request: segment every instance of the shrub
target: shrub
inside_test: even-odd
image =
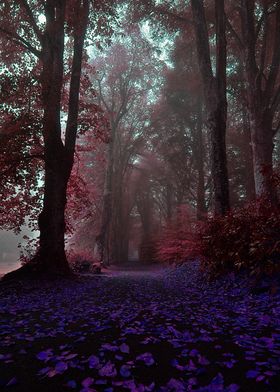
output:
[[[162,262],[180,264],[193,257],[197,254],[197,247],[195,231],[196,226],[192,211],[187,206],[183,205],[177,209],[176,217],[165,227],[157,242],[157,259]]]
[[[95,260],[90,252],[84,251],[80,251],[77,253],[73,251],[69,251],[67,255],[69,264],[71,269],[75,272],[78,273],[99,273],[100,271],[100,267],[99,263]]]
[[[224,216],[220,216],[209,218],[204,222],[199,224],[185,208],[179,210],[177,216],[163,231],[157,243],[157,257],[159,261],[180,264],[194,258],[199,258],[203,269],[208,271],[212,277],[228,272],[244,270],[249,271],[252,275],[271,274],[280,270],[280,206],[272,206],[267,199],[263,198],[248,204],[242,208],[234,209]]]
[[[209,219],[200,230],[198,234],[198,244],[199,252],[202,262],[202,266],[207,269],[214,275],[229,271],[237,271],[243,269],[247,269],[253,274],[258,275],[262,273],[266,273],[270,274],[279,269],[280,255],[280,210],[279,206],[274,207],[265,199],[261,199],[242,208],[233,210],[223,217],[221,216]]]

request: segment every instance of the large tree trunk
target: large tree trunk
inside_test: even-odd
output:
[[[255,13],[255,0],[241,0],[240,14],[241,20],[241,28],[243,42],[241,48],[244,64],[247,86],[247,101],[250,124],[253,157],[255,188],[256,196],[267,196],[273,204],[277,201],[277,193],[272,181],[273,167],[272,163],[273,147],[273,140],[275,133],[272,128],[273,118],[277,109],[279,96],[280,92],[280,88],[277,82],[279,76],[280,58],[280,47],[279,43],[280,31],[280,2],[276,4],[274,35],[272,42],[268,41],[269,39],[267,31],[270,25],[268,11],[268,6],[264,2],[263,9],[262,25],[263,31],[262,41],[259,45]],[[269,44],[271,48],[271,55],[269,60],[267,54]]]
[[[61,93],[63,81],[64,26],[65,14],[65,1],[61,1],[55,9],[49,2],[46,17],[46,27],[42,50],[42,55],[43,67],[41,80],[42,84],[42,97],[44,110],[43,125],[44,148],[45,164],[45,183],[43,209],[39,217],[39,224],[40,236],[39,249],[33,261],[36,262],[38,268],[55,272],[65,272],[69,269],[65,253],[64,244],[65,222],[64,214],[66,202],[66,191],[68,178],[65,174],[66,170],[66,163],[63,158],[65,154],[63,145],[61,139],[61,125],[60,121],[61,99]]]
[[[254,168],[255,192],[258,197],[264,195],[268,196],[273,203],[277,202],[277,193],[272,181],[273,169],[273,164],[272,160],[274,144],[273,143],[273,134],[270,120],[264,115],[262,115],[262,119],[254,110],[254,113],[249,112],[250,120],[250,125],[252,128],[251,136],[253,156]],[[262,111],[260,107],[260,113]]]
[[[64,214],[66,205],[66,197],[67,185],[69,174],[69,168],[65,167],[65,162],[61,158],[54,161],[46,162],[45,173],[45,181],[44,204],[43,209],[39,217],[40,243],[39,250],[36,256],[35,261],[39,262],[39,267],[46,271],[55,272],[60,272],[64,273],[69,272],[69,268],[65,253],[65,245],[64,241],[65,227],[65,218]],[[63,157],[65,151],[61,150],[59,155]]]
[[[65,145],[62,141],[60,116],[61,112],[61,97],[63,82],[64,66],[63,62],[64,48],[65,1],[61,0],[54,6],[50,0],[47,5],[46,27],[42,50],[43,67],[41,80],[42,86],[42,96],[44,111],[43,126],[45,168],[45,181],[43,209],[39,217],[39,228],[40,232],[39,249],[31,264],[35,264],[35,269],[53,273],[68,273],[70,270],[65,252],[65,211],[67,200],[67,185],[70,177],[73,164],[76,139],[79,103],[79,96],[83,47],[89,12],[89,5],[87,1],[76,4],[77,18],[77,23],[74,28],[74,40],[68,109],[68,116],[65,137]]]
[[[64,49],[66,6],[66,0],[46,0],[44,5],[46,21],[44,34],[39,33],[42,48],[39,54],[42,64],[41,85],[42,89],[43,123],[44,154],[45,164],[45,180],[43,208],[38,220],[40,233],[39,248],[34,258],[22,271],[60,273],[64,274],[70,272],[65,252],[65,244],[64,240],[65,230],[65,214],[67,186],[73,165],[78,122],[80,84],[82,59],[85,35],[87,27],[89,14],[89,0],[78,1],[74,3],[76,19],[73,24],[73,36],[74,40],[68,108],[68,116],[64,144],[62,138],[60,117],[62,105],[61,101],[64,73]],[[15,272],[14,277],[23,273],[19,269],[19,273]]]
[[[226,88],[226,42],[225,31],[224,0],[215,0],[216,22],[216,77],[213,74],[211,63],[208,32],[207,27],[203,0],[192,0],[191,2],[195,31],[199,66],[202,80],[206,107],[208,116],[207,123],[209,129],[211,142],[212,176],[213,177],[215,214],[225,214],[229,208],[229,191],[226,150],[226,144],[225,140],[226,132],[227,111]]]

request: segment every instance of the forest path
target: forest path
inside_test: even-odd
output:
[[[159,278],[162,273],[167,272],[172,270],[172,268],[164,265],[155,263],[151,264],[147,263],[142,263],[133,260],[126,263],[117,265],[112,265],[105,269],[103,269],[103,275],[111,277],[140,277],[138,278],[147,277],[155,277]]]
[[[20,286],[0,288],[0,386],[3,390],[20,391],[60,392],[72,390],[85,392],[98,391],[111,392],[118,391],[159,392],[178,391],[269,391],[279,391],[280,379],[280,298],[278,294],[272,297],[267,293],[256,295],[251,294],[246,280],[229,277],[207,284],[196,263],[190,263],[177,269],[158,269],[152,272],[120,269],[110,276],[83,276],[74,281],[30,282]]]

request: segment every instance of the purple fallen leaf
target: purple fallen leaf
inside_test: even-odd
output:
[[[55,369],[57,373],[61,374],[66,371],[68,367],[67,363],[60,361],[62,362],[58,362],[55,366]]]
[[[256,358],[251,356],[247,356],[246,358],[245,356],[245,360],[250,361],[255,361],[256,359]]]
[[[169,326],[168,325],[167,330],[173,334],[176,338],[180,338],[182,335],[182,333],[174,328],[175,327]]]
[[[200,352],[196,349],[192,349],[189,354],[190,356],[194,357],[198,355],[199,353]]]
[[[127,355],[130,351],[130,348],[129,347],[126,343],[122,343],[120,346],[120,351],[123,353],[127,353]]]
[[[53,354],[52,355],[52,351],[51,349],[47,349],[49,350],[42,351],[37,354],[37,358],[40,360],[45,361],[49,360]]]
[[[188,385],[191,386],[198,384],[197,383],[197,379],[193,377],[193,378],[188,379]]]
[[[240,387],[240,386],[236,384],[232,384],[230,385],[226,388],[226,392],[235,392],[239,391]]]
[[[64,357],[65,360],[70,360],[76,357],[78,355],[73,353],[71,354],[69,354],[65,356]]]
[[[148,366],[154,365],[155,361],[152,354],[148,352],[145,353],[140,355],[136,357],[136,360],[142,361]]]
[[[120,369],[120,373],[122,377],[126,377],[124,378],[130,377],[131,374],[130,367],[126,365],[122,365]]]
[[[50,371],[52,369],[49,367],[44,367],[46,368],[41,368],[43,369],[39,370],[37,374],[40,375],[44,375]]]
[[[85,388],[83,388],[78,392],[97,392],[96,389],[93,389],[89,387]]]
[[[89,363],[89,367],[92,368],[96,368],[98,367],[100,362],[98,357],[94,355],[91,355],[88,360]]]
[[[249,370],[248,372],[247,370],[246,377],[249,378],[255,378],[259,375],[258,371],[254,370]]]
[[[224,383],[224,379],[222,374],[220,373],[218,373],[217,376],[212,379],[211,384],[212,385],[222,386]]]
[[[16,377],[12,377],[14,378],[10,379],[6,385],[6,387],[9,387],[17,384],[18,382],[17,378]]]
[[[193,371],[197,369],[197,368],[193,361],[191,360],[189,360],[188,365],[187,364],[186,369],[189,371]]]
[[[50,368],[50,370],[47,374],[48,377],[51,378],[58,374],[56,370],[52,368],[51,370]]]
[[[99,371],[99,375],[102,377],[114,377],[118,374],[117,373],[115,366],[112,362],[108,361]]]
[[[75,380],[71,380],[67,382],[66,385],[69,389],[70,388],[75,389],[77,386],[77,384]]]
[[[147,392],[151,392],[155,390],[155,384],[153,381],[150,385],[145,387],[145,391]]]
[[[184,371],[185,369],[185,367],[179,364],[178,360],[177,359],[173,359],[171,362],[171,365],[177,369],[181,371]]]
[[[94,380],[93,378],[89,377],[88,377],[81,382],[83,383],[81,383],[84,388],[88,388],[93,384]]]
[[[107,384],[107,380],[104,380],[100,379],[96,381],[95,384],[98,385],[103,385]]]
[[[168,391],[169,390],[178,392],[182,392],[186,391],[185,385],[180,381],[173,378],[171,378],[167,384]]]
[[[102,348],[105,350],[114,352],[118,350],[119,349],[118,346],[109,344],[110,343],[104,343],[106,344],[102,344]]]
[[[210,363],[207,359],[207,358],[201,355],[199,355],[198,358],[198,363],[202,365],[209,365]]]
[[[270,370],[266,371],[263,373],[267,376],[271,377],[275,375],[276,374],[272,371],[268,371]]]

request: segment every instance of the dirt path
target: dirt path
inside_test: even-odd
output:
[[[0,386],[3,390],[20,391],[102,391],[106,392],[121,391],[280,391],[280,295],[271,296],[268,292],[257,295],[251,294],[244,280],[228,278],[209,284],[203,279],[196,263],[192,263],[185,267],[175,270],[153,268],[145,269],[115,269],[100,277],[84,276],[75,281],[31,282],[0,290]]]

